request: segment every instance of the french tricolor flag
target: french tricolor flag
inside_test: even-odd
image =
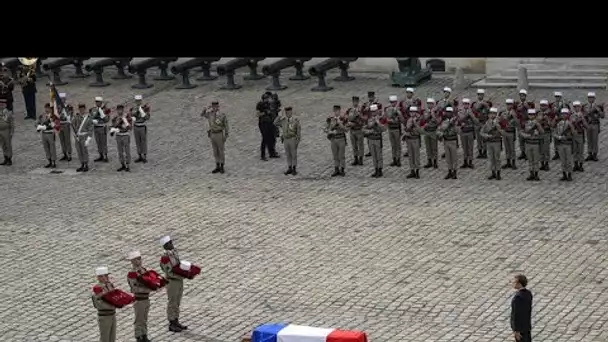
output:
[[[289,324],[263,324],[254,329],[252,336],[252,342],[367,342],[367,336],[365,332],[357,331],[351,331],[335,329],[321,328]]]

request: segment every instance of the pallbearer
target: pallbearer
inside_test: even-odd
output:
[[[94,285],[92,291],[92,298],[93,306],[98,310],[98,322],[100,333],[100,342],[116,342],[116,309],[121,308],[134,302],[135,298],[127,293],[115,287],[113,283],[110,281],[108,267],[97,267],[96,273],[98,284]]]
[[[79,104],[77,112],[72,121],[72,128],[76,133],[76,139],[75,144],[81,166],[75,171],[79,172],[85,172],[89,171],[89,154],[88,149],[94,130],[93,118],[87,113],[85,104]]]
[[[558,121],[554,133],[555,144],[560,158],[563,177],[559,180],[564,181],[572,181],[573,161],[572,150],[573,136],[577,135],[577,131],[570,119],[570,113],[569,109],[564,107],[559,111],[561,112],[557,119]]]
[[[508,99],[505,101],[506,105],[506,109],[500,115],[500,122],[501,126],[504,131],[503,138],[503,144],[505,148],[506,160],[507,158],[506,164],[502,166],[502,169],[510,168],[514,170],[517,170],[516,161],[516,155],[515,148],[516,134],[518,127],[520,127],[517,117],[517,113],[514,107],[514,99]]]
[[[225,143],[229,134],[229,126],[226,114],[220,111],[219,102],[217,101],[213,101],[210,107],[205,108],[200,115],[208,120],[208,137],[210,138],[214,157],[217,166],[212,171],[212,173],[224,173],[225,171],[224,167],[225,159]]]
[[[391,147],[392,155],[392,162],[389,166],[401,166],[401,141],[402,123],[404,122],[402,113],[398,105],[398,97],[394,95],[389,97],[390,104],[385,110],[385,116],[388,121],[388,134]]]
[[[481,129],[480,132],[480,138],[485,140],[484,143],[490,160],[491,174],[488,178],[490,180],[494,179],[501,180],[500,167],[500,159],[502,135],[505,134],[496,116],[498,112],[497,108],[489,108],[488,119]]]
[[[587,149],[588,157],[584,160],[589,161],[598,161],[599,142],[600,122],[600,118],[605,118],[605,114],[603,105],[596,103],[596,94],[593,92],[588,92],[588,102],[584,105],[582,110],[585,115],[585,118],[588,124],[587,132]]]
[[[124,171],[129,172],[130,170],[131,155],[130,150],[130,132],[132,128],[132,119],[130,115],[124,113],[124,106],[119,104],[116,108],[117,114],[112,120],[112,127],[109,132],[112,136],[116,135],[117,148],[121,167],[117,171],[119,172]]]
[[[108,156],[107,137],[108,133],[107,124],[110,119],[109,115],[110,111],[103,103],[103,97],[95,97],[95,106],[90,110],[90,114],[92,117],[94,125],[94,134],[97,147],[99,153],[99,157],[93,161],[98,161],[109,162]]]
[[[142,105],[142,95],[135,95],[134,99],[135,101],[135,106],[130,109],[130,113],[134,121],[133,129],[135,142],[138,155],[138,158],[134,161],[137,163],[141,162],[146,163],[147,161],[147,127],[146,123],[150,118],[150,109],[148,105]]]
[[[13,112],[6,108],[6,99],[0,99],[0,148],[2,148],[4,159],[0,165],[12,166],[12,138],[14,134],[15,127],[15,123],[14,119]]]
[[[285,116],[278,116],[275,120],[274,124],[281,129],[281,139],[284,145],[284,147],[288,168],[284,175],[297,175],[297,150],[301,137],[301,127],[298,118],[293,117],[292,107],[285,107],[284,110]]]
[[[445,177],[445,179],[457,179],[457,168],[458,160],[457,145],[458,133],[457,118],[454,114],[454,109],[451,107],[446,107],[443,113],[443,120],[437,132],[438,139],[442,139],[444,143],[445,157],[448,169],[448,173]]]

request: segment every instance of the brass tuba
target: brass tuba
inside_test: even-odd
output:
[[[27,77],[30,77],[36,70],[36,64],[39,58],[35,57],[18,57],[19,62],[24,66],[29,68],[27,71]]]

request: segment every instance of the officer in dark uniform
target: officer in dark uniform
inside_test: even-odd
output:
[[[266,155],[267,150],[270,158],[278,158],[279,156],[276,150],[276,135],[278,130],[274,124],[274,121],[278,115],[281,105],[277,95],[267,92],[262,95],[262,99],[256,106],[259,122],[258,124],[262,137],[260,148],[261,152],[261,159],[265,161],[267,160]]]
[[[25,119],[36,120],[36,93],[37,92],[36,83],[37,80],[35,71],[31,71],[33,70],[28,67],[22,66],[19,69],[19,82],[21,86],[25,104],[26,110],[26,114]]]
[[[0,72],[0,99],[4,99],[6,103],[6,107],[9,111],[13,111],[13,107],[14,97],[13,99],[14,81],[10,74],[9,69],[3,66]]]

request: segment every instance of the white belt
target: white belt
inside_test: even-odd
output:
[[[123,133],[119,132],[115,134],[118,136],[127,136],[130,134],[127,132]]]
[[[46,134],[53,133],[54,133],[54,130],[44,130],[43,133],[48,133]]]
[[[135,123],[134,125],[138,127],[144,127],[147,125],[144,123]]]
[[[85,136],[89,134],[86,132],[82,133],[78,133],[79,136]]]

